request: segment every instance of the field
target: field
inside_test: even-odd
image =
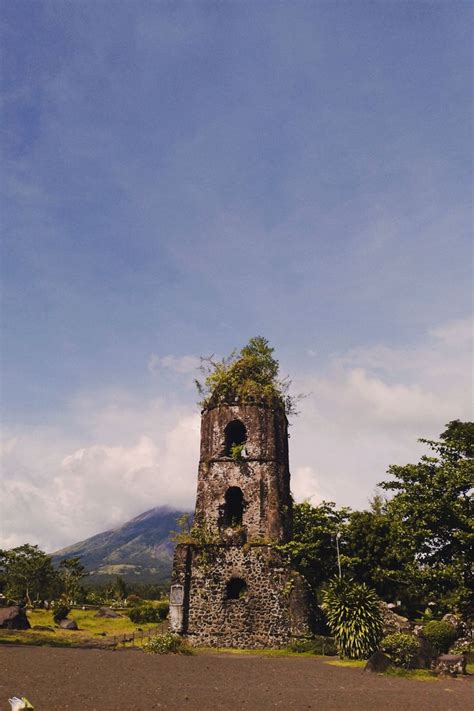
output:
[[[463,711],[469,707],[472,699],[472,677],[453,679],[435,679],[424,684],[408,679],[366,673],[358,666],[338,666],[318,657],[231,653],[201,651],[192,656],[172,655],[148,655],[139,650],[114,651],[78,649],[38,648],[27,646],[2,646],[0,650],[0,709],[6,709],[8,698],[13,695],[26,695],[37,710],[63,711],[148,711],[152,709],[218,711],[284,709],[294,710],[311,709],[363,711],[379,711],[390,708],[408,711]]]
[[[75,609],[69,615],[69,619],[74,619],[79,627],[79,631],[69,631],[56,628],[50,611],[42,610],[28,610],[28,616],[31,626],[41,625],[51,627],[55,631],[38,631],[33,629],[21,631],[0,630],[0,644],[13,644],[42,645],[66,647],[87,645],[100,647],[111,643],[115,637],[119,637],[143,630],[145,632],[157,627],[156,623],[145,623],[138,625],[131,622],[124,610],[118,612],[123,616],[119,618],[110,618],[96,617],[97,609],[90,610]]]

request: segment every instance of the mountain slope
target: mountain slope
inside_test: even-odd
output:
[[[168,582],[170,577],[174,544],[169,536],[178,528],[176,520],[184,512],[165,507],[157,507],[145,512],[116,528],[99,534],[53,553],[53,559],[57,563],[66,558],[78,556],[90,574],[88,581],[101,583],[112,577],[119,575],[127,579],[139,582],[153,582],[159,584]]]

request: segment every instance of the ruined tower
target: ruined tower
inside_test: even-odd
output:
[[[174,559],[170,606],[171,628],[183,634],[192,644],[249,648],[279,647],[287,645],[292,639],[311,635],[313,609],[310,589],[303,577],[293,570],[275,546],[291,539],[292,507],[288,453],[288,424],[284,409],[278,403],[248,402],[206,406],[202,413],[200,457],[195,515],[193,529],[177,546]]]

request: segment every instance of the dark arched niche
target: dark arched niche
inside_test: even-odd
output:
[[[226,589],[226,600],[237,600],[245,596],[247,589],[247,585],[245,581],[241,578],[233,577],[227,582]]]
[[[227,424],[224,431],[225,439],[225,456],[232,456],[232,447],[235,445],[244,445],[247,439],[247,433],[245,425],[239,420],[233,420]]]
[[[244,503],[243,498],[243,491],[238,487],[235,486],[228,488],[225,494],[225,500],[223,522],[225,527],[231,527],[240,526],[242,523]]]

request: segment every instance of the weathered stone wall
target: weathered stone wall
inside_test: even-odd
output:
[[[259,648],[286,646],[292,639],[310,636],[314,627],[314,605],[310,588],[302,576],[292,570],[273,545],[290,541],[292,529],[292,505],[288,456],[288,423],[283,409],[255,403],[247,404],[223,405],[203,411],[201,425],[201,448],[194,524],[197,529],[194,542],[178,545],[175,553],[172,584],[180,587],[173,589],[182,602],[172,604],[171,614],[172,626],[195,645]],[[228,586],[231,580],[244,587],[240,595],[230,594]],[[241,457],[231,457],[233,443],[245,447]]]
[[[184,615],[182,632],[193,645],[226,646],[242,648],[261,648],[286,646],[292,639],[310,636],[313,630],[314,616],[311,593],[305,580],[288,566],[279,553],[268,545],[223,546],[200,546],[181,544],[176,549],[172,583],[184,585]],[[247,589],[239,599],[227,599],[227,585],[232,578],[239,578],[246,582]]]
[[[243,524],[248,537],[260,537],[273,541],[286,541],[291,537],[292,505],[289,483],[287,420],[283,412],[260,405],[224,406],[203,412],[201,434],[201,448],[195,518],[197,523],[207,525],[215,534],[223,530],[222,517],[225,493],[229,487],[236,486],[242,490],[244,497],[244,509]],[[225,455],[225,427],[233,420],[241,420],[247,429],[246,453],[244,461],[238,462]]]

